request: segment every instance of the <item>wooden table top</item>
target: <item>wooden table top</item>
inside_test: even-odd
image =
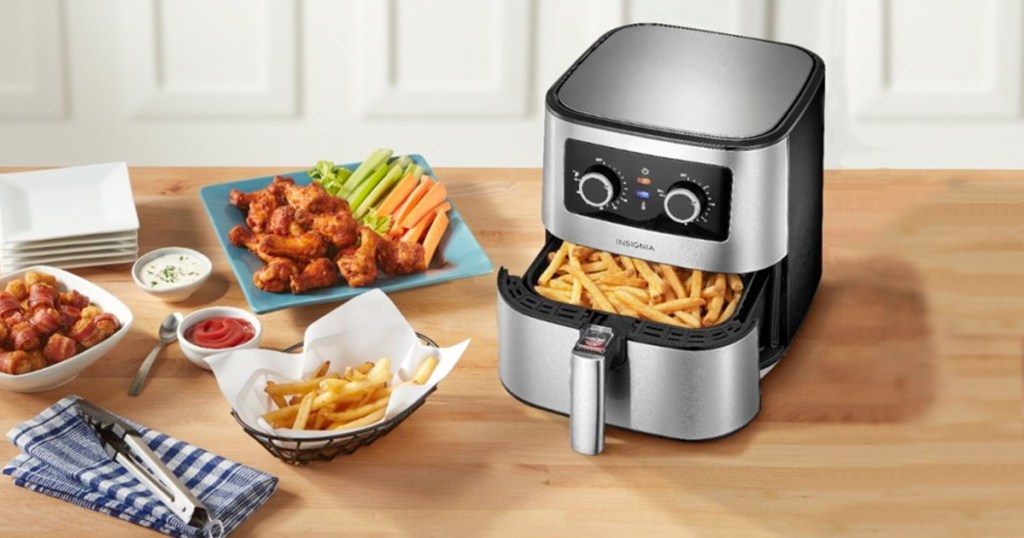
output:
[[[1024,529],[1024,298],[1024,171],[836,171],[826,174],[824,276],[812,310],[786,359],[762,383],[762,412],[752,424],[732,436],[712,442],[685,443],[609,429],[607,451],[599,457],[577,456],[568,446],[567,419],[522,405],[504,392],[498,377],[494,274],[391,294],[414,327],[446,346],[470,336],[473,341],[461,363],[420,410],[387,437],[351,456],[298,469],[275,460],[236,426],[211,374],[192,366],[172,344],[158,360],[140,397],[130,398],[126,391],[164,316],[175,308],[187,312],[206,305],[246,305],[199,201],[198,190],[203,185],[284,171],[264,168],[132,168],[131,173],[141,226],[141,251],[174,244],[197,248],[214,260],[215,274],[199,293],[183,305],[167,305],[135,288],[127,265],[74,270],[119,296],[135,312],[136,325],[114,350],[68,385],[40,394],[0,393],[0,427],[4,432],[67,394],[78,394],[148,426],[280,477],[278,493],[239,530],[239,535],[362,533],[396,535],[621,535],[766,536],[860,534],[950,536],[1006,536]],[[523,271],[543,242],[538,169],[439,169],[454,202],[496,266]],[[142,533],[139,527],[20,488],[0,478],[0,535],[122,535]],[[265,347],[280,348],[299,340],[305,327],[335,306],[324,305],[264,314]],[[17,450],[3,442],[0,459],[9,461]]]

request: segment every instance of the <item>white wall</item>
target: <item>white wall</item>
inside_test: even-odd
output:
[[[827,64],[827,166],[832,167],[1024,167],[1024,119],[1021,105],[1023,0],[172,0],[0,0],[0,165],[56,165],[123,159],[134,165],[303,165],[319,159],[357,160],[377,145],[424,154],[433,164],[447,166],[540,166],[542,150],[543,91],[601,32],[630,21],[656,21],[777,39],[806,46],[821,55]]]

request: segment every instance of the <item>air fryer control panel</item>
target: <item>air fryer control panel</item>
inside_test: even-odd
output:
[[[723,242],[728,236],[729,211],[732,177],[728,168],[703,163],[675,160],[616,149],[567,138],[565,150],[564,204],[569,212],[598,219],[672,234]]]

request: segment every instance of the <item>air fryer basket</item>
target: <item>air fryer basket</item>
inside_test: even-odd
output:
[[[783,263],[742,276],[744,291],[735,313],[729,320],[717,326],[695,329],[680,327],[642,319],[624,316],[550,300],[535,292],[534,287],[548,263],[548,254],[557,250],[563,241],[548,232],[545,244],[522,277],[512,276],[505,267],[500,269],[498,276],[499,291],[512,308],[530,317],[577,329],[592,324],[624,327],[627,340],[669,348],[692,350],[703,350],[717,348],[730,344],[747,333],[752,323],[759,322],[760,357],[759,368],[765,368],[780,360],[783,350],[780,342],[780,329],[777,317],[772,315],[772,304],[780,299],[779,272]]]

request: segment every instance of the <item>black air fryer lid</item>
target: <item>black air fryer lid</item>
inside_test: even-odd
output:
[[[785,136],[801,115],[823,78],[824,65],[816,55],[796,46],[699,30],[652,24],[624,26],[608,33],[595,43],[548,92],[548,111],[571,121],[628,132],[637,132],[709,145],[748,146],[769,144]]]

